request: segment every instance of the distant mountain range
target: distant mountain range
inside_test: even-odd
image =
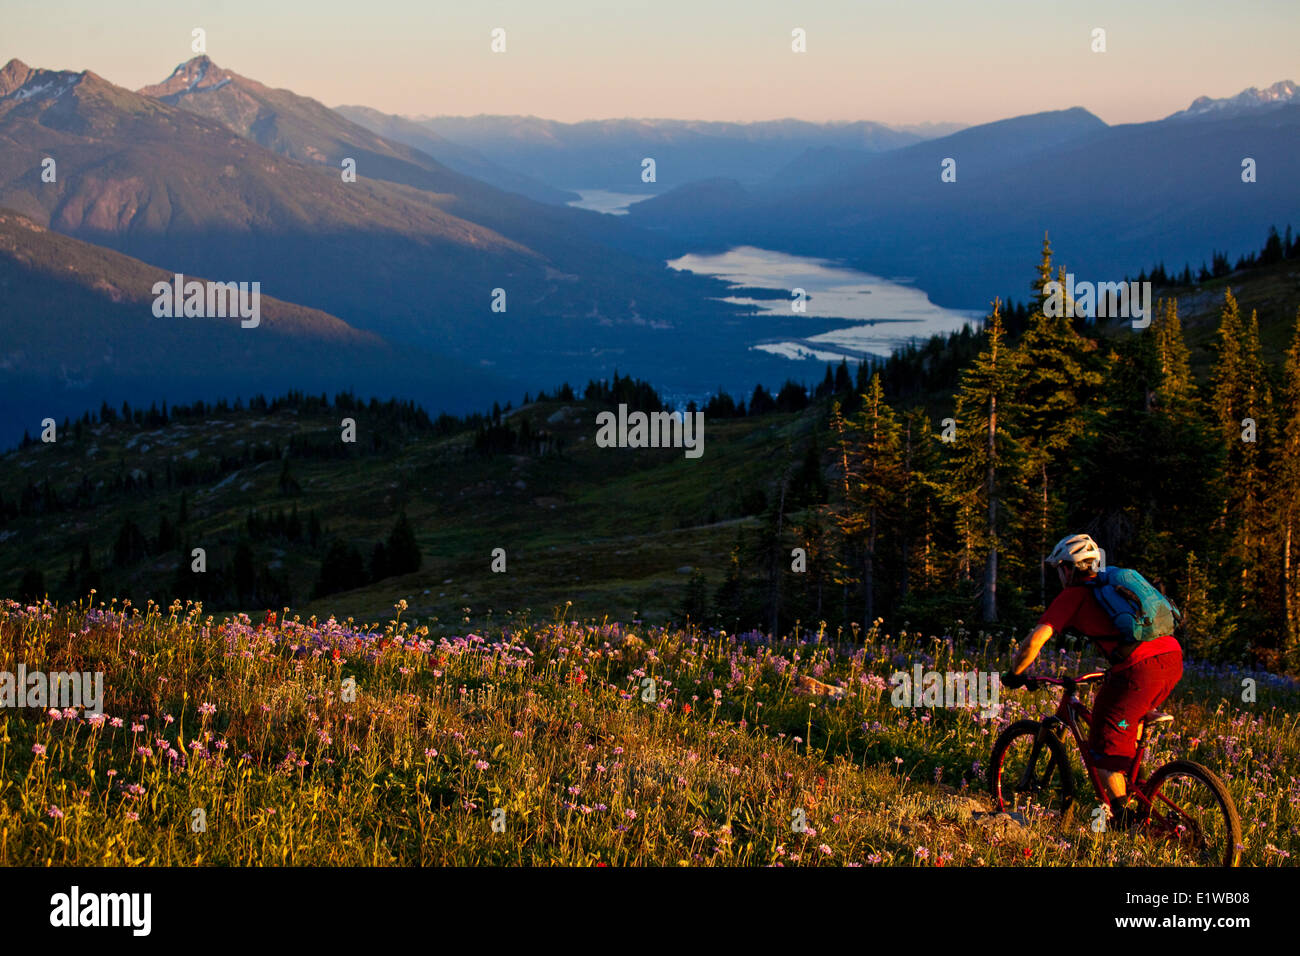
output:
[[[670,374],[717,367],[707,353],[735,340],[726,320],[737,311],[717,301],[722,284],[667,269],[659,241],[607,216],[536,202],[455,172],[420,151],[383,139],[308,99],[268,88],[221,70],[205,58],[190,63],[149,94],[122,89],[93,74],[35,70],[13,60],[0,73],[0,203],[53,230],[108,247],[171,271],[229,280],[260,280],[265,294],[333,314],[355,328],[378,333],[392,342],[436,350],[518,382],[520,390],[609,372],[635,354],[641,368]],[[705,347],[683,364],[679,332],[690,324]],[[357,160],[357,182],[343,182],[339,164],[344,157]],[[42,182],[42,160],[57,160],[57,181]],[[506,312],[493,312],[493,289],[506,290]]]
[[[426,174],[436,175],[445,167],[497,187],[546,202],[562,203],[576,197],[495,165],[473,151],[427,133],[417,147],[419,154],[390,137],[366,135],[357,125],[317,101],[282,89],[274,89],[218,66],[205,55],[180,64],[164,82],[142,88],[138,92],[216,120],[273,151],[304,162],[317,162],[337,167],[346,155],[366,164],[383,163],[384,176],[371,171],[370,175],[415,185],[422,185],[414,171],[404,171],[403,166],[411,166]]]
[[[1294,82],[1287,80],[1276,83],[1262,91],[1253,86],[1234,96],[1216,99],[1205,96],[1199,97],[1186,109],[1170,115],[1167,119],[1221,118],[1299,101],[1300,95]]]
[[[427,126],[400,116],[394,116],[363,106],[340,106],[334,112],[391,141],[404,144],[424,153],[453,169],[503,190],[516,193],[541,202],[564,204],[579,198],[577,193],[555,188],[513,169],[508,169],[489,160],[477,151],[440,136]]]
[[[613,119],[566,123],[529,116],[479,116],[467,117],[430,117],[414,121],[417,126],[482,153],[494,162],[527,172],[551,185],[569,189],[599,189],[619,192],[655,194],[698,179],[723,176],[745,183],[759,182],[809,149],[833,147],[850,151],[862,157],[908,145],[961,128],[958,124],[931,124],[900,129],[874,122],[814,123],[791,119],[750,123],[709,122],[660,119]],[[656,161],[656,183],[642,183],[642,160],[648,157]],[[375,130],[374,122],[351,107],[340,107],[340,112]],[[415,145],[409,129],[385,128],[394,138]]]
[[[397,349],[374,334],[355,329],[332,315],[269,297],[261,298],[258,326],[243,329],[238,318],[157,318],[152,311],[154,283],[173,282],[175,275],[99,246],[60,235],[11,210],[0,208],[0,293],[4,306],[0,322],[0,405],[7,411],[0,423],[0,442],[10,442],[43,418],[73,416],[107,398],[177,402],[255,394],[289,386],[313,393],[354,389],[360,394],[424,395],[433,406],[463,412],[480,409],[470,397],[473,389],[491,385],[503,392],[505,384],[441,356]]]
[[[994,294],[1023,288],[1044,233],[1050,233],[1058,259],[1078,275],[1117,280],[1158,259],[1180,267],[1186,260],[1198,265],[1212,247],[1238,253],[1256,248],[1269,224],[1300,223],[1300,178],[1293,174],[1300,151],[1300,103],[1278,98],[1290,84],[1278,84],[1267,97],[1236,97],[1234,108],[1202,109],[1192,123],[1180,114],[1162,121],[1110,126],[1081,108],[1032,115],[968,128],[950,135],[857,160],[841,152],[807,153],[758,186],[720,179],[687,185],[632,206],[628,217],[633,223],[673,236],[683,251],[743,243],[793,253],[837,258],[875,275],[912,277],[941,306],[979,308]],[[942,181],[943,162],[954,159],[955,182]],[[1243,182],[1243,161],[1254,161],[1255,182]]]
[[[230,98],[236,89],[226,85],[188,98],[185,109],[113,85],[92,73],[53,73],[10,62],[0,73],[0,90],[15,87],[0,104],[0,203],[24,212],[41,225],[113,248],[172,270],[225,278],[262,280],[268,294],[359,317],[385,310],[385,332],[413,331],[428,313],[427,303],[398,308],[375,293],[374,276],[386,274],[374,253],[437,271],[448,283],[453,276],[497,284],[510,273],[540,277],[545,267],[539,253],[492,230],[446,211],[454,196],[431,193],[456,174],[395,158],[381,168],[385,174],[430,179],[430,192],[375,180],[366,163],[387,160],[379,150],[358,156],[358,183],[342,183],[340,174],[288,156],[299,147],[295,136],[274,138],[286,155],[276,155],[222,122],[195,113],[200,96]],[[58,161],[56,183],[41,182],[41,162],[46,155]]]
[[[1268,224],[1300,223],[1300,179],[1291,174],[1300,148],[1300,105],[1290,82],[1218,101],[1203,98],[1163,121],[1111,127],[1080,107],[969,127],[892,128],[879,123],[710,123],[668,120],[612,120],[565,124],[529,117],[401,119],[362,107],[329,107],[225,70],[203,55],[180,65],[160,83],[131,92],[93,73],[34,69],[14,59],[0,70],[0,394],[8,408],[70,412],[113,392],[121,399],[347,387],[419,398],[431,407],[460,411],[561,382],[630,371],[679,396],[815,374],[810,367],[748,349],[756,340],[789,336],[793,316],[752,316],[723,301],[725,284],[666,267],[672,256],[742,244],[843,261],[870,273],[913,278],[940,305],[980,309],[991,296],[1026,288],[1044,231],[1050,231],[1059,260],[1083,278],[1116,279],[1163,258],[1172,269],[1215,248],[1254,249]],[[221,281],[259,281],[266,298],[266,328],[250,331],[211,320],[156,320],[149,310],[150,287],[173,273]],[[647,194],[624,218],[565,207],[575,187]],[[641,159],[655,158],[658,182],[641,184]],[[1241,163],[1254,159],[1258,181],[1242,183]],[[945,159],[956,160],[956,182],[940,181]],[[356,161],[356,182],[340,175],[348,159]],[[505,290],[505,311],[492,310],[496,289]]]

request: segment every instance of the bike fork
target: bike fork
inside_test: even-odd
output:
[[[1064,732],[1064,727],[1057,718],[1048,718],[1041,723],[1028,759],[1026,767],[1018,786],[1019,791],[1023,792],[1030,789],[1031,782],[1036,788],[1039,778],[1035,771],[1037,761],[1045,744],[1048,733],[1060,739]],[[1055,756],[1053,756],[1041,777],[1044,781],[1050,776],[1054,767]]]
[[[1055,737],[1058,741],[1063,741],[1067,730],[1065,723],[1058,717],[1052,716],[1046,718],[1041,722],[1036,743],[1041,744],[1046,740],[1046,735],[1050,734]]]

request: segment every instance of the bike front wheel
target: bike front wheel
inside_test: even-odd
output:
[[[1160,767],[1140,787],[1147,808],[1139,832],[1149,838],[1161,841],[1172,850],[1171,864],[1232,867],[1237,865],[1242,839],[1240,819],[1234,803],[1224,783],[1209,768],[1190,760],[1175,760]]]
[[[1074,803],[1074,779],[1064,744],[1037,721],[1023,720],[1012,724],[997,739],[993,748],[989,770],[989,787],[996,811],[1019,814],[1027,818],[1035,816],[1059,816],[1061,825],[1068,826]]]

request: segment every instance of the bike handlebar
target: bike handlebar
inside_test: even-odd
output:
[[[1080,685],[1091,683],[1101,679],[1105,676],[1104,672],[1092,672],[1074,677],[1069,676],[1055,677],[1047,675],[1025,675],[1025,689],[1033,691],[1038,690],[1040,685],[1059,686],[1064,688],[1069,693],[1073,695]]]

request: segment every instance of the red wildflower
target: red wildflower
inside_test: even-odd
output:
[[[691,711],[691,704],[683,704],[683,712],[688,715]]]

